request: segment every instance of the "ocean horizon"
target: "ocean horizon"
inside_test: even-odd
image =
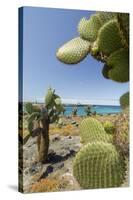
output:
[[[91,107],[91,112],[96,112],[98,114],[103,114],[101,115],[110,114],[117,114],[121,112],[122,110],[120,106],[118,105],[90,105]],[[88,106],[85,104],[63,104],[65,109],[64,115],[66,116],[70,116],[71,115],[74,108],[76,107],[77,109],[77,115],[80,116],[84,116],[86,115],[85,110],[85,108]],[[40,102],[40,103],[38,102],[37,104],[43,105],[45,103]]]
[[[122,110],[120,106],[112,105],[114,106],[110,105],[95,105],[91,106],[91,112],[96,112],[98,114],[116,114],[121,112]],[[80,116],[84,116],[86,115],[85,111],[86,105],[64,105],[65,111],[64,115],[67,116],[71,115],[73,108],[76,107],[77,109],[77,115]]]

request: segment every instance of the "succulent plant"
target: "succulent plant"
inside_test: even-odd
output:
[[[104,24],[101,28],[98,33],[98,39],[97,37],[98,42],[98,46],[100,51],[101,52],[106,55],[109,55],[115,51],[123,47],[124,45],[123,46],[122,41],[121,39],[119,30],[118,23],[116,19],[112,19],[114,20],[111,20]]]
[[[121,34],[123,42],[127,48],[128,46],[129,48],[129,14],[127,13],[121,14],[123,13],[119,13],[117,14],[117,18],[119,26],[119,27]]]
[[[108,121],[105,121],[103,125],[104,129],[105,129],[106,133],[110,134],[114,134],[115,130],[115,126],[112,122]]]
[[[124,94],[120,97],[120,104],[123,109],[127,108],[128,106],[129,108],[129,92],[128,92]]]
[[[76,38],[75,38],[68,42],[60,48],[58,49],[57,54],[57,58],[61,61],[65,63],[71,64],[75,64],[79,62],[85,58],[88,54],[90,50],[90,42],[87,41],[82,39],[83,38],[78,37]]]
[[[104,129],[103,125],[97,120],[91,117],[89,117],[82,120],[82,122],[80,124],[80,135],[82,143],[87,144],[85,143],[91,142],[95,142],[99,141],[104,142],[112,142],[112,136],[107,134]]]
[[[48,152],[49,144],[49,124],[54,122],[58,120],[59,118],[59,116],[63,110],[63,107],[59,96],[55,94],[55,90],[53,90],[50,88],[49,88],[46,95],[45,100],[45,102],[44,106],[39,107],[35,106],[30,103],[27,103],[25,106],[26,111],[29,113],[28,122],[28,130],[32,137],[37,136],[37,146],[38,150],[37,157],[37,161],[44,162],[46,161]]]
[[[81,187],[85,189],[100,188],[118,187],[122,184],[125,177],[125,163],[123,158],[117,151],[114,145],[108,143],[100,142],[92,142],[82,147],[82,148],[77,154],[74,160],[73,167],[73,173],[75,177],[79,183]]]
[[[82,36],[82,38],[91,42],[94,42],[96,40],[98,32],[101,26],[101,24],[99,18],[97,14],[93,15],[92,15],[90,19],[91,20],[88,20],[84,18],[81,19],[78,26],[78,31],[80,35],[81,38]]]
[[[79,21],[78,27],[79,37],[72,40],[64,45],[58,49],[57,54],[57,58],[62,62],[69,64],[75,64],[83,60],[89,53],[96,59],[104,63],[104,66],[102,72],[103,76],[108,79],[111,79],[117,82],[125,82],[129,81],[129,14],[127,13],[100,12],[99,12],[96,12],[96,14],[91,15],[89,19],[83,18]]]
[[[129,81],[129,53],[127,49],[122,49],[124,48],[120,49],[116,51],[109,56],[107,60],[107,65],[109,66],[108,77],[113,80],[119,82],[125,82]]]

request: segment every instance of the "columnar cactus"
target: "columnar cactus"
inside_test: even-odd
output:
[[[120,186],[123,182],[125,175],[125,165],[124,161],[122,157],[117,151],[114,145],[108,143],[100,142],[91,142],[93,143],[89,143],[82,148],[77,154],[74,161],[73,168],[73,173],[75,177],[80,184],[81,187],[85,189],[102,188],[116,187]]]
[[[55,90],[53,90],[50,88],[49,88],[46,95],[45,100],[45,105],[41,107],[39,107],[35,106],[30,103],[26,104],[25,107],[26,111],[29,113],[28,124],[28,129],[32,137],[37,136],[37,146],[38,150],[37,155],[37,161],[41,162],[45,162],[47,157],[49,145],[49,124],[54,122],[58,120],[59,118],[60,113],[63,111],[63,107],[59,96],[55,94]]]
[[[81,142],[85,144],[89,142],[95,142],[99,141],[104,142],[112,142],[112,136],[107,134],[104,129],[104,128],[101,123],[97,120],[91,117],[87,118],[83,120],[82,121],[80,125],[80,132]]]

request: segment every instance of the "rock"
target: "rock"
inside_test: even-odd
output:
[[[61,140],[60,139],[60,138],[59,134],[55,134],[57,135],[53,135],[52,139],[51,137],[52,141],[53,142]]]
[[[50,145],[49,149],[48,156],[46,163],[44,164],[40,162],[38,164],[36,161],[36,156],[37,148],[36,141],[37,143],[36,137],[32,138],[33,137],[29,138],[29,139],[23,147],[23,158],[21,158],[19,162],[23,162],[23,166],[24,170],[22,171],[23,177],[24,188],[25,192],[28,192],[31,185],[37,181],[38,181],[43,178],[52,178],[52,177],[56,179],[62,178],[63,174],[68,183],[66,188],[60,189],[63,190],[69,190],[74,189],[74,184],[76,184],[73,179],[72,170],[72,162],[75,155],[79,150],[81,146],[80,141],[80,137],[78,136],[61,136],[58,134],[50,136]]]

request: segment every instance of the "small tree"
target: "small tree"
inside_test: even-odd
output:
[[[44,105],[40,106],[41,107],[34,106],[30,103],[25,104],[25,108],[28,114],[29,114],[28,123],[28,129],[32,137],[37,136],[37,150],[38,148],[37,155],[37,161],[41,162],[45,162],[47,158],[48,151],[49,145],[49,127],[50,123],[52,123],[58,120],[59,118],[59,116],[63,110],[63,108],[60,97],[56,94],[55,95],[55,90],[53,90],[50,88],[49,88],[46,95]]]

